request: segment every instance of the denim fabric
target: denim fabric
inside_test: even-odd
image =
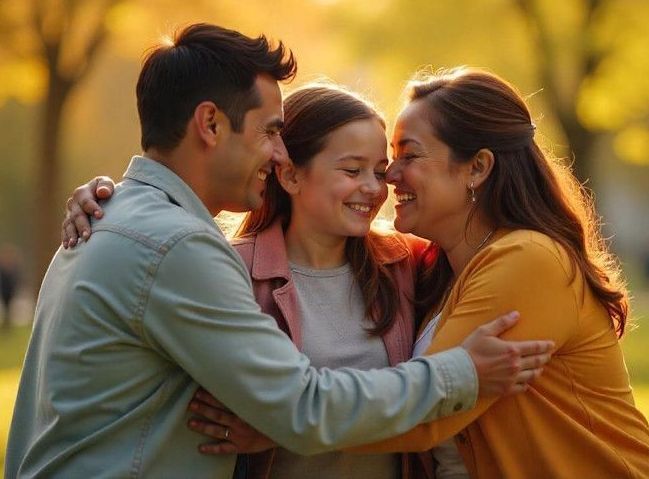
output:
[[[163,165],[143,157],[135,157],[111,200],[105,204],[105,217],[94,223],[92,239],[72,250],[58,250],[43,281],[15,409],[6,458],[6,477],[92,478],[181,478],[232,478],[236,460],[235,455],[205,456],[198,453],[197,446],[206,439],[188,429],[187,405],[199,383],[252,425],[284,447],[305,455],[384,438],[411,428],[421,421],[450,414],[458,403],[465,409],[474,405],[477,385],[471,358],[461,348],[380,371],[315,370],[270,317],[261,312],[251,293],[251,282],[243,261],[227,242],[203,204],[182,180]]]

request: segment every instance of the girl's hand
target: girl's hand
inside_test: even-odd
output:
[[[89,239],[91,233],[90,220],[90,216],[100,219],[103,215],[103,211],[97,202],[102,199],[107,199],[111,197],[113,193],[115,185],[111,177],[99,176],[87,183],[76,188],[71,197],[67,199],[66,210],[66,216],[63,222],[61,239],[64,248],[73,247],[77,244],[79,237],[85,241]]]

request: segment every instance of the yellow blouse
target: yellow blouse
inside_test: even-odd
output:
[[[500,231],[496,240],[475,255],[458,278],[443,309],[439,329],[428,351],[434,353],[459,345],[470,332],[499,315],[515,309],[522,314],[519,323],[502,337],[513,339],[553,339],[557,348],[541,377],[533,382],[527,392],[498,399],[480,399],[475,409],[420,426],[400,436],[356,449],[365,452],[423,451],[456,434],[456,443],[473,478],[649,478],[649,429],[647,421],[635,407],[624,359],[607,311],[596,299],[579,271],[571,282],[572,265],[564,249],[546,235],[528,230]]]

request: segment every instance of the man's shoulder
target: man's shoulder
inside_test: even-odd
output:
[[[103,205],[105,214],[102,219],[94,221],[92,226],[94,233],[109,232],[128,237],[151,248],[161,248],[168,243],[196,233],[212,236],[219,242],[227,243],[225,239],[216,226],[208,224],[204,219],[197,217],[173,202],[165,192],[149,185],[134,182],[117,188],[112,199]]]

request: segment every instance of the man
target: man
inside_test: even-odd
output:
[[[157,48],[145,61],[136,87],[144,155],[133,159],[95,231],[94,240],[74,250],[60,250],[54,258],[42,286],[10,435],[6,477],[231,477],[236,456],[203,456],[196,451],[203,438],[186,428],[188,403],[199,383],[242,418],[283,446],[304,455],[383,438],[406,430],[419,423],[473,407],[477,393],[476,371],[482,394],[522,389],[548,354],[519,358],[532,351],[547,352],[547,342],[507,344],[493,336],[514,322],[505,319],[467,339],[464,347],[381,371],[317,371],[255,303],[246,267],[212,220],[223,209],[242,211],[260,206],[266,177],[275,163],[287,160],[280,134],[283,104],[277,82],[295,76],[295,61],[281,43],[273,50],[263,36],[255,40],[219,27],[201,24],[183,29],[172,44]]]

